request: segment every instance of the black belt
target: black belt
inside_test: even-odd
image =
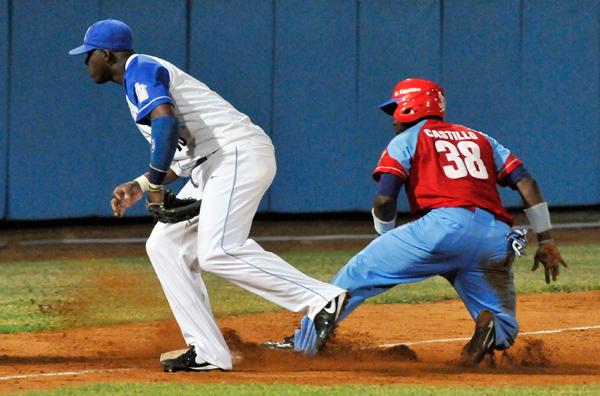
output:
[[[207,161],[208,157],[209,156],[204,156],[206,157],[203,157],[197,160],[196,165],[197,166],[201,165],[202,164]]]

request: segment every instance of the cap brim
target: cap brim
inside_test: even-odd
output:
[[[78,47],[69,51],[69,54],[72,55],[77,55],[81,54],[86,53],[96,48],[94,48],[84,44],[84,45]]]
[[[385,102],[379,106],[383,111],[390,115],[393,115],[397,107],[397,102],[402,99],[398,98],[400,99],[392,99]]]

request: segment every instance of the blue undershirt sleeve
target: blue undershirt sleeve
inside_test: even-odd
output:
[[[503,181],[504,184],[514,190],[517,190],[517,183],[527,177],[532,175],[525,169],[523,165],[519,165],[507,175],[505,177]]]
[[[377,190],[376,195],[386,196],[395,199],[398,197],[400,191],[403,184],[403,180],[398,176],[394,174],[388,173],[381,173],[379,185]]]
[[[179,136],[179,119],[174,116],[166,116],[164,117],[158,117],[151,120],[151,157],[149,177],[149,183],[157,185],[162,185],[172,162],[177,147]]]

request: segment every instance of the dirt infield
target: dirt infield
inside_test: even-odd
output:
[[[461,367],[457,359],[461,349],[471,335],[474,325],[460,301],[426,304],[363,305],[340,325],[332,342],[316,358],[262,349],[257,345],[261,342],[291,335],[301,316],[285,312],[222,318],[218,320],[232,350],[240,352],[242,357],[231,372],[179,373],[162,373],[158,359],[161,353],[186,347],[174,320],[162,322],[57,331],[53,332],[0,335],[0,393],[4,393],[106,382],[263,383],[310,384],[314,385],[359,384],[397,385],[402,384],[475,386],[585,384],[600,383],[600,292],[568,293],[518,296],[518,317],[522,333],[536,333],[519,336],[514,347],[504,353],[497,352],[494,359],[487,358],[478,368]],[[8,242],[8,247],[0,251],[3,262],[27,260],[84,257],[134,256],[144,254],[143,245],[107,246],[54,246],[22,247],[17,241],[47,238],[106,237],[106,228],[82,227],[68,230],[60,229],[15,230],[0,233],[0,241]],[[339,232],[340,227],[347,233],[370,233],[372,225],[362,222],[308,224],[298,229],[283,223],[275,230],[269,225],[257,224],[253,231],[260,235],[276,235],[292,231],[301,234],[325,234]],[[264,247],[275,252],[332,249],[361,249],[368,241],[264,243]],[[600,230],[557,231],[556,239],[562,243],[600,243]],[[112,236],[145,237],[151,226],[143,224],[134,227],[114,228]],[[405,344],[389,348],[376,347],[383,344]],[[539,333],[550,330],[564,330],[552,333]]]
[[[257,343],[291,334],[299,318],[297,314],[275,313],[220,319],[219,323],[227,337],[231,350],[241,352],[242,359],[231,372],[181,373],[162,373],[157,359],[162,352],[185,347],[175,321],[27,334],[0,335],[0,392],[4,393],[106,382],[164,382],[205,383],[210,382],[331,385],[338,384],[369,384],[390,385],[407,384],[476,386],[578,384],[600,383],[600,363],[598,359],[600,340],[600,328],[520,336],[515,345],[507,353],[497,353],[494,360],[488,358],[477,368],[463,368],[456,361],[465,340],[432,342],[387,348],[360,348],[393,343],[405,343],[471,337],[474,324],[459,300],[435,304],[362,306],[340,325],[332,342],[314,359],[295,354],[261,349]],[[526,296],[519,297],[519,318],[522,333],[600,325],[600,292]],[[74,373],[50,376],[59,373]]]

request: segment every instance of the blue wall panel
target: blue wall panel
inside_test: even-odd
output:
[[[84,55],[74,56],[67,55],[69,50],[81,44],[87,28],[97,20],[111,17],[124,20],[132,29],[140,50],[156,48],[159,55],[174,57],[174,64],[185,60],[185,2],[181,1],[179,7],[165,6],[159,1],[145,2],[143,11],[133,1],[116,3],[86,2],[72,1],[68,3],[40,1],[26,3],[14,2],[13,33],[13,59],[11,125],[11,163],[10,219],[46,219],[91,216],[110,216],[112,212],[109,205],[112,190],[118,185],[134,178],[147,171],[150,154],[148,144],[138,131],[130,116],[122,87],[111,83],[97,87],[88,76]],[[142,204],[130,209],[129,215],[147,215]],[[40,40],[40,37],[57,37],[57,40]],[[174,23],[183,21],[183,26]],[[52,14],[55,18],[45,18]]]
[[[8,187],[8,169],[7,165],[8,147],[8,126],[7,122],[8,90],[8,84],[9,58],[8,54],[9,42],[8,4],[8,0],[2,0],[0,3],[0,21],[5,22],[0,24],[0,219],[5,219]]]
[[[81,21],[94,21],[99,15],[98,3],[75,1],[59,2],[39,0],[27,2],[13,2],[12,29],[12,58],[10,128],[10,200],[9,219],[44,219],[92,215],[96,213],[98,197],[102,186],[93,165],[95,158],[101,154],[98,150],[98,135],[104,132],[96,125],[87,126],[83,120],[96,110],[91,96],[83,86],[85,79],[89,79],[82,59],[77,60],[77,65],[67,51],[81,43],[88,24]]]
[[[524,117],[522,132],[525,138],[521,150],[523,159],[542,186],[547,200],[551,206],[597,204],[600,198],[600,187],[598,173],[600,166],[600,135],[598,131],[600,110],[598,106],[600,88],[599,83],[600,70],[599,61],[600,14],[598,1],[580,1],[574,2],[549,0],[545,1],[524,1],[523,20],[523,43],[522,110]]]
[[[279,174],[272,188],[272,209],[276,211],[297,212],[348,210],[356,207],[353,196],[356,185],[353,164],[357,149],[353,141],[356,137],[357,47],[356,25],[357,21],[357,5],[356,1],[324,0],[305,2],[283,0],[277,2],[276,17],[274,121],[274,141],[277,152]]]
[[[476,0],[461,1],[453,0],[444,2],[443,61],[443,79],[447,102],[447,121],[461,124],[488,134],[510,149],[519,159],[522,134],[521,130],[520,95],[521,70],[520,57],[520,2],[513,0],[502,0],[491,2]],[[501,189],[505,205],[518,206],[522,205],[519,195],[508,189]]]
[[[117,1],[105,0],[101,2],[101,19],[111,18],[118,19],[124,22],[131,28],[134,38],[134,45],[137,52],[162,58],[172,63],[178,67],[184,69],[186,65],[187,56],[186,52],[187,48],[186,40],[187,32],[187,9],[186,0],[146,0],[142,3],[137,0],[121,0]]]
[[[346,170],[358,176],[350,196],[357,200],[357,206],[363,210],[370,210],[377,185],[373,180],[371,175],[385,147],[394,136],[392,125],[394,119],[379,109],[379,105],[389,99],[397,83],[406,78],[423,78],[440,82],[440,7],[439,0],[412,0],[399,2],[394,0],[360,1],[359,30],[360,43],[359,52],[358,89],[357,108],[358,120],[357,133],[351,138],[360,152],[355,155],[353,164]],[[409,211],[408,203],[402,192],[399,202],[399,211]]]
[[[273,0],[227,0],[225,1],[193,1],[191,6],[190,31],[190,73],[213,89],[240,111],[248,115],[254,123],[264,129],[268,135],[272,135],[272,120],[273,26]],[[259,210],[266,210],[269,206],[270,190],[259,206]]]

